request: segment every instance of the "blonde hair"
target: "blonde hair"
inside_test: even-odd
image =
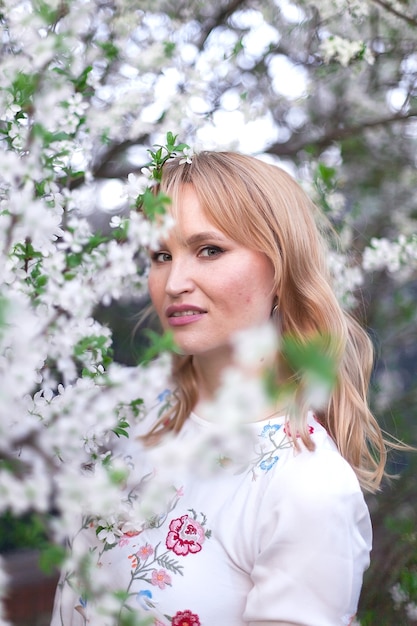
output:
[[[281,331],[301,344],[305,344],[314,336],[327,337],[326,350],[338,365],[337,380],[327,406],[316,415],[333,439],[342,455],[354,469],[363,488],[369,491],[377,490],[383,476],[386,459],[386,443],[377,422],[368,407],[367,394],[373,359],[373,348],[369,337],[349,313],[343,310],[334,293],[326,260],[328,245],[325,239],[331,230],[322,214],[292,177],[281,169],[252,157],[230,152],[202,152],[193,156],[192,163],[179,164],[179,159],[168,160],[163,167],[161,190],[172,198],[174,208],[178,202],[184,185],[191,184],[208,219],[230,238],[267,255],[273,265]],[[151,437],[170,430],[178,433],[197,401],[197,385],[192,356],[174,355],[172,378],[176,391],[176,403],[150,433]],[[291,432],[297,432],[308,449],[314,449],[306,424],[306,410],[289,415]]]

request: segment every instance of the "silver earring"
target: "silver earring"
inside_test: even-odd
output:
[[[277,302],[273,307],[271,313],[271,317],[273,317],[277,315],[279,311],[279,307]]]

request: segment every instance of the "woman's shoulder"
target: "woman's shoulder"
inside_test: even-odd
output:
[[[271,475],[270,479],[275,483],[275,487],[286,496],[290,494],[302,496],[307,500],[330,497],[351,493],[361,493],[358,479],[353,469],[340,453],[332,439],[322,425],[311,415],[308,421],[308,430],[313,446],[313,450],[308,450],[297,435],[295,445],[291,436],[290,427],[286,424],[270,422],[262,426],[260,433],[260,439],[265,438],[267,442],[262,449],[263,458],[258,465],[259,469],[267,470]]]

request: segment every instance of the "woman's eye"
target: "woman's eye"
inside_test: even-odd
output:
[[[221,253],[225,251],[221,248],[217,246],[206,246],[199,251],[199,256],[202,257],[215,257],[221,254]]]
[[[152,261],[158,263],[163,263],[167,262],[171,260],[171,256],[169,253],[165,252],[159,252],[157,251],[152,253],[151,258]]]

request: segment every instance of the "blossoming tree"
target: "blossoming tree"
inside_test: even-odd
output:
[[[364,317],[381,338],[382,359],[375,378],[375,405],[382,416],[394,410],[403,428],[416,397],[415,368],[415,284],[417,261],[415,173],[417,103],[416,13],[412,3],[393,0],[293,0],[223,0],[214,4],[193,0],[52,0],[4,0],[0,8],[2,31],[0,78],[0,511],[18,517],[29,511],[39,512],[47,535],[58,548],[78,512],[101,521],[97,532],[110,542],[118,509],[118,487],[125,469],[106,462],[101,452],[111,431],[125,437],[130,423],[140,416],[166,372],[169,356],[136,368],[113,361],[111,331],[96,314],[97,307],[146,295],[142,252],[159,234],[155,222],[145,221],[133,210],[148,181],[141,171],[149,158],[145,150],[155,144],[166,146],[152,160],[187,151],[175,136],[197,148],[231,148],[252,152],[290,169],[328,213],[340,233],[342,245],[331,260],[340,297]],[[415,608],[416,550],[389,577],[387,591],[395,584],[393,599],[384,605],[386,611],[402,610],[411,620]],[[116,216],[102,229],[93,226],[110,190]],[[79,480],[79,468],[93,462],[97,468]],[[392,500],[388,496],[379,518],[380,527]],[[368,588],[381,587],[376,569]],[[404,541],[411,539],[406,523],[401,531]],[[361,285],[366,298],[363,304],[355,290]],[[369,611],[378,605],[369,590]],[[409,492],[409,483],[403,481],[399,493]],[[115,610],[109,598],[108,613]],[[148,211],[160,211],[158,203]]]

